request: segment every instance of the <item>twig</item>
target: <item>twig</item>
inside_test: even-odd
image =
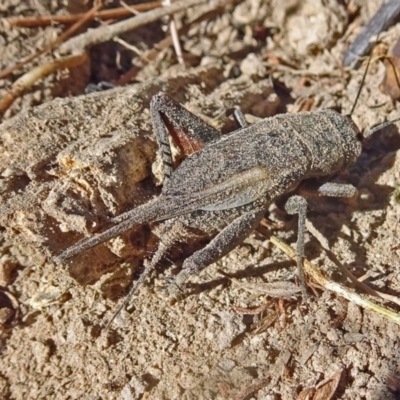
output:
[[[6,18],[3,20],[12,26],[21,27],[39,27],[52,25],[56,23],[65,25],[69,25],[74,23],[85,17],[85,13],[78,13],[80,14],[64,15],[37,16]],[[120,19],[128,17],[132,15],[132,12],[124,7],[120,7],[118,8],[105,10],[96,12],[90,19],[99,19],[103,20],[112,19]],[[130,7],[138,12],[142,12],[161,7],[163,3],[160,1],[148,2],[150,3],[137,4]]]
[[[388,28],[396,19],[400,13],[400,2],[397,0],[388,0],[390,1],[384,2],[377,12],[363,29],[346,52],[344,58],[344,65],[349,66],[354,61],[367,54],[370,49],[374,44],[371,38]]]
[[[60,51],[66,53],[74,51],[82,52],[89,46],[112,39],[116,36],[144,25],[157,20],[164,16],[172,14],[194,6],[206,3],[208,0],[181,0],[169,6],[157,9],[140,14],[127,20],[116,23],[112,25],[100,27],[73,38],[66,42],[60,47]]]
[[[143,57],[143,52],[140,50],[135,46],[129,43],[118,37],[115,37],[113,40],[118,43],[125,47],[127,49],[133,52],[139,56],[139,57]]]
[[[180,45],[178,31],[177,31],[175,15],[174,14],[170,16],[169,26],[172,40],[175,51],[179,64],[180,64],[184,66],[185,65],[182,54],[182,50]],[[166,6],[170,6],[171,4],[171,0],[163,0],[163,5]]]
[[[134,15],[138,15],[140,12],[133,7],[132,7],[127,4],[122,0],[120,0],[120,4],[127,10],[130,11],[131,16],[132,14]]]
[[[140,55],[140,60],[146,64],[150,62],[156,58],[160,51],[171,46],[173,42],[171,35],[169,35],[154,46],[154,48],[145,52]],[[128,71],[117,80],[116,85],[123,85],[127,83],[133,79],[139,72],[143,67],[143,65],[139,66],[136,65]],[[184,34],[184,32],[188,31],[192,23],[185,25],[177,32],[180,34]]]
[[[318,79],[316,78],[333,77],[342,77],[342,72],[336,69],[314,72],[310,70],[304,69],[297,69],[287,65],[279,64],[277,65],[272,65],[271,68],[275,71],[285,73],[287,72],[293,75],[298,75],[304,77],[308,77]]]
[[[400,325],[400,314],[397,313],[383,306],[374,303],[362,297],[356,293],[351,292],[346,288],[341,285],[326,278],[322,274],[313,264],[306,259],[304,259],[303,266],[305,271],[319,284],[323,287],[336,293],[350,301],[364,308],[374,312],[399,325]],[[296,252],[288,245],[276,237],[271,234],[270,239],[272,243],[294,260],[296,260]]]
[[[339,261],[335,255],[329,250],[325,248],[327,254],[330,259],[340,270],[343,274],[353,282],[355,286],[360,288],[370,295],[384,299],[392,302],[400,306],[400,299],[395,296],[384,293],[376,290],[372,288],[365,283],[359,278],[358,279],[341,263]]]
[[[380,292],[372,288],[365,283],[360,278],[356,278],[338,259],[335,255],[329,248],[327,239],[323,237],[321,233],[315,228],[309,220],[306,220],[306,226],[308,230],[320,243],[325,250],[327,255],[331,261],[335,264],[346,277],[353,282],[355,286],[360,288],[370,295],[378,297],[392,302],[400,306],[400,299],[395,296]]]
[[[21,77],[12,85],[11,90],[0,100],[0,114],[2,114],[10,107],[13,102],[27,90],[38,80],[57,70],[62,69],[75,67],[87,61],[88,57],[86,53],[82,54],[58,59],[52,62],[36,67]]]
[[[34,59],[43,54],[54,49],[61,43],[71,36],[95,14],[101,7],[101,3],[96,5],[90,10],[78,21],[59,37],[46,48],[42,49],[27,57],[18,63],[0,72],[0,79],[2,79],[14,71],[22,67]]]

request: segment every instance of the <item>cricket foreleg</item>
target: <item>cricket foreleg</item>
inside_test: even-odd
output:
[[[349,184],[337,183],[331,182],[327,182],[319,187],[317,190],[318,194],[322,196],[337,197],[346,197],[350,198],[354,196],[357,192],[357,190],[353,185]]]
[[[304,249],[304,244],[305,228],[307,208],[307,202],[305,198],[297,195],[294,195],[288,199],[285,205],[285,210],[291,215],[298,214],[298,232],[296,249],[297,255],[297,263],[298,275],[303,288],[303,298],[304,302],[307,299],[306,286],[303,267]]]
[[[343,197],[350,198],[356,195],[357,189],[353,185],[349,184],[331,182],[327,182],[318,187],[313,186],[315,185],[301,187],[300,192],[302,196],[309,197],[317,197],[321,196],[334,197]]]
[[[265,213],[264,209],[258,209],[247,212],[236,219],[213,238],[207,246],[196,252],[190,257],[185,260],[182,271],[178,274],[169,288],[170,297],[178,297],[180,292],[184,291],[184,286],[187,280],[190,276],[198,273],[204,268],[218,260],[228,253],[242,242],[257,226]]]
[[[304,197],[295,195],[289,198],[285,205],[286,211],[290,214],[298,214],[298,226],[297,249],[297,265],[299,278],[303,287],[303,298],[307,299],[303,267],[304,249],[304,239],[306,222],[307,202]],[[328,182],[319,187],[317,190],[309,191],[310,194],[314,193],[320,196],[341,197],[352,197],[357,193],[357,189],[352,184],[345,184]]]

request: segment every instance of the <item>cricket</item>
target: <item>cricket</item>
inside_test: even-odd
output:
[[[396,121],[383,123],[363,135],[351,118],[368,69],[368,63],[350,115],[344,115],[332,110],[277,115],[249,125],[239,109],[228,110],[227,115],[232,114],[239,128],[225,135],[161,92],[152,98],[150,109],[153,126],[163,160],[164,182],[161,194],[148,202],[112,219],[110,228],[90,238],[84,238],[55,258],[55,263],[62,263],[76,255],[113,238],[137,225],[158,222],[153,232],[159,239],[158,247],[151,260],[108,325],[126,304],[137,288],[152,272],[171,247],[197,236],[207,234],[212,238],[205,247],[195,252],[184,261],[181,271],[170,281],[166,289],[172,299],[179,298],[184,291],[188,279],[224,256],[240,244],[255,230],[270,204],[281,196],[293,192],[302,181],[312,178],[325,178],[325,182],[314,189],[319,196],[352,197],[358,192],[354,186],[330,181],[336,174],[355,162],[362,150],[362,141],[373,132]],[[307,199],[294,193],[285,204],[285,210],[290,214],[298,214],[297,261],[298,276],[303,288],[303,299],[307,298],[303,269],[305,224],[307,211]],[[170,143],[170,136],[186,157],[178,167],[174,169]]]

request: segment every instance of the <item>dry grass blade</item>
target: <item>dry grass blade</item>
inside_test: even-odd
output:
[[[185,65],[182,54],[182,50],[180,45],[178,31],[177,32],[176,20],[174,15],[172,15],[168,18],[170,18],[169,25],[170,32],[173,43],[173,44],[175,51],[179,64],[184,65]],[[163,0],[163,5],[166,6],[170,6],[171,4],[171,0]]]
[[[16,99],[31,87],[38,80],[43,78],[53,72],[57,70],[75,67],[87,61],[88,57],[86,53],[82,54],[58,59],[52,62],[41,65],[33,69],[21,77],[12,85],[11,90],[0,100],[0,115],[6,111]]]
[[[290,297],[295,295],[301,292],[301,288],[293,283],[284,281],[280,281],[268,283],[260,282],[255,283],[243,282],[238,282],[241,289],[244,289],[254,293],[254,292],[276,298],[286,297]]]
[[[74,51],[82,51],[89,46],[106,41],[110,40],[123,33],[157,20],[165,16],[170,15],[191,7],[202,4],[207,3],[207,0],[181,0],[169,6],[146,12],[124,21],[122,21],[112,25],[100,27],[84,33],[66,42],[60,47],[60,51],[67,53]]]
[[[310,262],[306,259],[304,259],[303,265],[305,272],[311,276],[314,280],[324,288],[332,291],[352,302],[364,308],[374,312],[399,325],[400,325],[400,314],[397,313],[383,306],[381,306],[373,302],[362,297],[356,293],[352,292],[343,286],[324,277],[320,271]],[[296,252],[288,245],[276,237],[271,234],[270,239],[271,242],[294,260],[296,260]]]
[[[252,308],[245,308],[237,306],[234,306],[232,307],[237,313],[245,315],[256,315],[261,313],[267,309],[272,303],[271,301],[266,303],[265,303],[258,307]]]
[[[379,297],[386,300],[390,301],[400,306],[400,300],[398,297],[377,291],[373,289],[365,283],[360,278],[356,278],[338,259],[330,250],[329,248],[327,239],[323,237],[321,233],[314,227],[310,221],[306,220],[306,226],[308,230],[313,236],[317,238],[321,245],[325,250],[328,257],[349,280],[353,282],[354,286],[359,287],[367,293],[373,296]]]
[[[277,320],[278,316],[279,315],[275,312],[271,312],[271,313],[262,318],[259,322],[252,324],[251,328],[255,330],[253,332],[253,336],[261,333],[265,331]]]
[[[400,306],[400,300],[398,297],[391,295],[375,290],[369,286],[359,278],[357,278],[341,263],[339,261],[335,255],[329,250],[325,249],[326,252],[329,258],[340,270],[345,276],[351,280],[355,287],[357,287],[363,290],[368,294],[373,296],[382,298],[382,299],[390,301]]]
[[[42,27],[57,24],[70,25],[80,20],[85,17],[86,13],[77,13],[79,14],[63,15],[37,16],[5,18],[4,21],[12,26],[21,27]],[[123,6],[118,8],[99,11],[93,14],[90,19],[99,19],[103,20],[112,19],[120,19],[128,17],[133,14]],[[142,12],[161,7],[163,3],[160,1],[156,1],[142,4],[137,4],[131,7],[138,12]]]
[[[22,61],[0,72],[0,79],[4,78],[14,71],[20,68],[34,59],[43,54],[54,49],[61,43],[71,36],[79,29],[89,20],[90,20],[95,13],[101,8],[101,4],[97,4],[90,10],[77,22],[46,48],[38,51],[22,60]]]

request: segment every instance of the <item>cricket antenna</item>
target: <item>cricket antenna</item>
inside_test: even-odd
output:
[[[362,89],[364,85],[367,74],[372,58],[372,51],[370,55],[368,58],[367,64],[364,72],[362,78],[358,91],[350,112],[349,116],[351,116],[353,113],[358,102],[361,92]],[[363,133],[362,135],[362,139],[364,139],[370,136],[374,133],[396,122],[400,121],[400,118],[398,118],[393,120],[384,122],[379,124],[372,128],[368,131]],[[378,34],[374,44],[375,46],[378,42],[379,38],[379,34]]]
[[[358,102],[361,92],[362,89],[364,85],[366,77],[372,58],[372,51],[370,55],[368,58],[367,64],[361,81],[356,97],[353,104],[350,112],[349,115],[350,116],[352,115]],[[376,45],[379,39],[379,33],[376,39],[375,44]]]
[[[373,127],[368,131],[363,134],[363,139],[364,139],[370,136],[374,133],[396,122],[400,122],[400,118],[396,118],[396,119],[389,121],[384,122],[379,124],[374,127]]]

